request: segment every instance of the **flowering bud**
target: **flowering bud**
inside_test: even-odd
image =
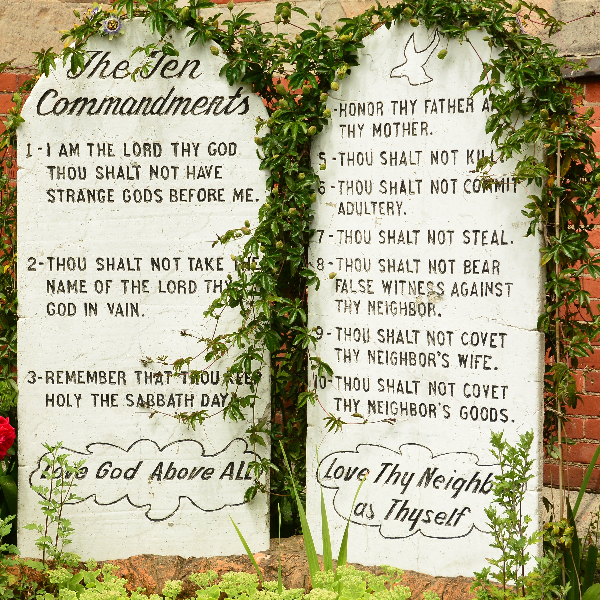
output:
[[[313,204],[316,200],[316,193],[312,193],[310,197],[311,204],[312,202]]]
[[[207,31],[205,34],[205,38],[208,39],[212,39],[213,37],[213,35],[211,31]]]
[[[261,145],[263,144],[263,140],[262,138],[257,136],[257,137],[254,138],[255,143],[260,146]]]
[[[319,168],[321,169],[319,170],[326,170],[326,165],[325,163],[321,163]]]
[[[288,108],[289,105],[285,99],[281,99],[278,103],[281,108]]]
[[[327,100],[328,96],[328,94],[326,93],[321,93],[320,97],[320,101],[323,102],[325,102]]]
[[[335,91],[338,91],[339,89],[339,84],[337,82],[333,82],[331,85],[331,89]]]
[[[410,25],[413,27],[417,27],[419,26],[419,22],[418,19],[411,19],[410,21]]]
[[[323,112],[323,117],[326,118],[330,118],[332,113],[331,114],[331,110],[327,108]]]
[[[341,35],[340,38],[339,38],[342,43],[346,43],[350,41],[351,40],[351,36],[347,34],[343,34],[345,35]]]
[[[323,33],[324,32],[320,31],[316,34],[315,38],[317,39],[321,39],[323,35]]]
[[[343,80],[345,78],[346,74],[347,73],[342,72],[338,72],[338,74],[337,75],[339,80]]]
[[[216,56],[219,54],[219,49],[215,46],[211,46],[210,49],[211,53]]]
[[[321,21],[322,15],[321,17],[321,13],[317,11],[316,13],[315,11],[315,18],[317,21]]]
[[[234,7],[234,3],[233,0],[230,0],[227,5],[227,7],[231,12]]]
[[[293,207],[291,207],[288,212],[289,212],[290,216],[291,215],[297,214],[297,209]]]
[[[336,33],[338,33],[338,35],[341,31],[341,27],[338,25],[336,25],[335,28]]]
[[[312,126],[308,129],[307,134],[310,136],[312,136],[316,134],[317,132],[317,130],[315,126]]]
[[[298,33],[295,37],[295,41],[298,43],[301,43],[302,42],[302,38]]]
[[[444,49],[440,51],[437,56],[438,56],[439,59],[442,60],[446,57],[448,52],[447,49]]]
[[[281,11],[281,16],[285,19],[289,18],[291,15],[291,9],[288,7],[284,7]]]
[[[405,18],[409,19],[412,18],[413,12],[411,8],[407,7],[406,7],[403,12]]]
[[[246,228],[247,227],[250,227],[250,223],[247,219],[244,224]]]
[[[334,279],[337,275],[337,273],[333,272],[332,271],[329,275],[329,279]]]
[[[521,8],[521,3],[518,1],[512,5],[511,10],[513,13],[517,13]]]
[[[383,16],[385,20],[391,20],[393,17],[393,15],[388,11],[384,11]]]
[[[237,259],[236,255],[232,254],[230,257],[233,261],[237,260]]]
[[[242,227],[241,230],[245,235],[249,235],[251,232],[249,228],[247,227]]]
[[[185,6],[187,7],[182,8],[179,15],[182,22],[183,22],[187,21],[190,17],[190,11],[189,7]]]
[[[465,30],[469,29],[470,25],[469,21],[465,21],[462,26],[463,30]]]
[[[274,21],[277,25],[278,24],[281,22],[281,16],[278,14],[274,16]]]
[[[310,86],[306,85],[303,85],[302,88],[302,93],[303,95],[307,95],[309,94],[311,90]]]
[[[540,111],[540,115],[542,119],[546,120],[549,118],[549,114],[547,110],[548,109],[541,109]]]
[[[282,249],[284,246],[283,242],[281,241],[277,241],[276,246],[277,249]]]
[[[279,82],[276,86],[276,89],[277,93],[281,94],[285,94],[286,92],[286,90],[284,86],[280,83]]]
[[[300,180],[301,181],[305,179],[305,173],[302,172],[298,174],[298,180]]]

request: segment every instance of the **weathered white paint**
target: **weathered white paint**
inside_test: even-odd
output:
[[[254,118],[267,115],[262,102],[246,86],[230,86],[218,75],[223,59],[212,56],[207,45],[188,48],[184,31],[173,35],[179,57],[156,55],[150,76],[133,82],[127,73],[141,61],[141,53],[127,65],[132,48],[156,41],[142,22],[129,22],[123,36],[90,40],[91,61],[84,73],[72,79],[62,65],[37,83],[22,113],[26,121],[19,134],[19,410],[19,545],[24,555],[35,555],[34,532],[22,529],[27,523],[43,521],[31,484],[43,483],[39,466],[44,444],[60,442],[73,452],[73,460],[85,457],[87,472],[74,491],[87,500],[65,508],[75,527],[74,544],[67,549],[102,560],[146,553],[197,556],[236,554],[243,550],[228,515],[236,520],[254,551],[269,546],[266,496],[244,505],[242,496],[249,483],[246,468],[253,455],[242,439],[247,424],[224,420],[220,413],[230,397],[221,384],[227,361],[207,365],[201,355],[193,365],[210,373],[197,383],[169,376],[168,366],[142,364],[142,358],[168,355],[169,359],[198,355],[204,347],[192,337],[181,337],[181,329],[200,336],[212,334],[216,322],[204,319],[203,312],[224,286],[235,265],[230,257],[236,246],[211,245],[218,235],[249,220],[255,226],[266,179],[254,150]],[[216,415],[194,432],[168,415],[202,409]],[[269,383],[264,376],[256,414],[268,411]],[[219,333],[238,324],[235,310],[219,321]],[[139,400],[150,402],[164,414],[151,418]],[[77,97],[97,98],[96,106],[72,103]],[[85,316],[85,305],[97,304],[97,316]],[[175,97],[192,98],[188,104],[169,106]],[[117,103],[100,105],[103,98],[121,98]],[[96,193],[96,201],[87,202],[89,189]],[[242,379],[239,393],[249,389]],[[233,193],[243,189],[243,201]],[[139,104],[143,96],[153,101]]]
[[[529,192],[511,181],[513,162],[495,165],[494,174],[505,183],[483,193],[475,170],[479,151],[489,156],[493,148],[484,126],[489,113],[483,95],[469,97],[481,74],[480,58],[489,57],[490,50],[478,32],[468,34],[471,43],[445,40],[436,32],[403,24],[378,31],[359,54],[359,64],[329,97],[333,120],[314,143],[313,161],[328,165],[323,174],[325,191],[318,200],[309,260],[323,275],[319,291],[310,293],[310,325],[322,327],[323,335],[316,353],[334,368],[334,377],[316,381],[321,406],[309,407],[308,512],[312,528],[320,527],[320,491],[325,495],[335,543],[339,544],[359,480],[368,473],[352,517],[348,559],[365,564],[389,564],[437,575],[471,575],[490,555],[484,510],[491,502],[490,483],[496,470],[489,446],[490,432],[503,430],[513,443],[523,431],[534,429],[539,447],[543,337],[535,329],[543,298],[538,237],[524,237],[528,225],[521,212]],[[525,510],[537,521],[539,480],[531,481]],[[326,433],[323,420],[326,411],[346,422],[340,433]],[[437,59],[438,51],[448,47],[446,60]],[[316,448],[321,462],[317,479]]]

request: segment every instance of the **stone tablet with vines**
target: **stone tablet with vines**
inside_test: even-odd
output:
[[[226,252],[219,239],[227,227],[237,228],[231,237],[242,238],[257,222],[266,178],[254,151],[254,121],[267,115],[263,104],[244,83],[231,86],[218,75],[220,64],[208,46],[187,47],[183,32],[171,31],[164,43],[138,19],[129,21],[103,16],[109,36],[96,36],[87,44],[84,68],[74,73],[60,64],[36,84],[23,110],[25,122],[19,133],[19,311],[19,374],[21,382],[19,460],[19,543],[24,554],[33,555],[35,533],[22,527],[42,519],[34,489],[48,481],[43,444],[60,440],[75,461],[86,460],[75,481],[77,498],[65,506],[75,530],[72,550],[86,557],[105,559],[147,553],[198,556],[236,553],[239,542],[230,524],[230,516],[242,525],[254,550],[269,547],[268,500],[263,494],[250,503],[245,491],[253,484],[265,485],[269,473],[260,467],[262,458],[269,458],[268,445],[247,439],[245,421],[269,419],[269,373],[258,368],[269,358],[266,349],[238,369],[230,370],[236,354],[207,348],[199,339],[234,330],[256,317],[252,310],[243,320],[236,309],[222,308],[218,320],[204,320],[203,313],[231,282],[240,246],[234,239]],[[165,355],[182,353],[191,358],[169,366]],[[202,372],[188,368],[194,357],[203,360]],[[162,53],[168,42],[178,45],[180,52]],[[234,398],[250,395],[253,404],[240,405]]]

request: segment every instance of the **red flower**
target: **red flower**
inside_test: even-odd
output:
[[[8,451],[13,444],[15,439],[15,430],[10,424],[9,419],[4,417],[0,416],[0,460],[4,459]]]

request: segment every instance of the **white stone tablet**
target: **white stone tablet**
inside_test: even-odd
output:
[[[480,32],[469,32],[470,43],[442,38],[437,31],[403,24],[377,30],[359,53],[359,64],[330,96],[331,123],[314,142],[313,163],[326,163],[323,194],[318,197],[309,261],[322,275],[320,290],[309,293],[309,321],[321,338],[316,353],[334,368],[334,377],[310,377],[321,403],[309,408],[308,463],[308,512],[312,528],[320,527],[320,492],[324,492],[335,545],[339,545],[346,521],[351,514],[348,560],[370,565],[387,564],[437,575],[468,575],[485,566],[491,551],[484,510],[492,502],[492,480],[498,469],[490,452],[490,432],[502,431],[513,444],[524,431],[535,431],[535,471],[539,468],[543,366],[543,335],[535,330],[543,299],[538,236],[524,237],[529,223],[521,213],[531,191],[513,180],[514,161],[494,165],[494,189],[484,190],[475,164],[483,156],[498,156],[484,128],[492,107],[484,95],[470,96],[482,72],[480,58],[488,59],[491,51]],[[539,477],[530,482],[525,509],[537,525]],[[340,433],[327,433],[323,419],[328,413],[346,422]],[[352,499],[363,477],[367,478],[352,512]],[[449,53],[444,61],[436,56],[446,46]]]
[[[133,48],[158,41],[140,21],[124,23],[124,34],[111,39],[98,37],[89,41],[89,59],[83,72],[73,76],[61,65],[37,83],[22,113],[26,122],[19,131],[18,219],[19,287],[19,545],[24,556],[36,555],[35,532],[22,529],[27,523],[43,521],[36,494],[30,486],[44,484],[43,444],[63,443],[75,459],[87,461],[73,491],[85,500],[65,507],[65,515],[76,527],[71,549],[87,558],[110,559],[145,553],[190,556],[232,555],[244,551],[229,517],[236,521],[254,551],[269,547],[267,497],[244,503],[244,492],[253,481],[247,465],[255,456],[243,438],[248,422],[233,422],[222,417],[233,391],[249,393],[246,376],[227,392],[222,383],[229,360],[205,363],[202,344],[180,334],[183,329],[195,336],[211,335],[217,323],[202,314],[226,286],[228,274],[234,272],[234,245],[211,244],[223,233],[248,221],[255,227],[266,181],[253,143],[255,118],[268,116],[261,100],[245,85],[229,86],[219,72],[224,59],[212,56],[208,46],[189,47],[184,31],[169,35],[180,56],[154,55],[151,69],[134,83],[128,74],[141,63],[143,52],[130,59]],[[197,356],[191,368],[207,369],[199,378],[173,377],[170,368],[145,360],[165,355],[172,359]],[[194,431],[177,421],[170,414],[206,410],[212,417]],[[269,414],[269,379],[263,377],[255,415]],[[239,327],[239,315],[231,309],[220,319],[217,334]],[[153,409],[163,413],[148,419]]]

